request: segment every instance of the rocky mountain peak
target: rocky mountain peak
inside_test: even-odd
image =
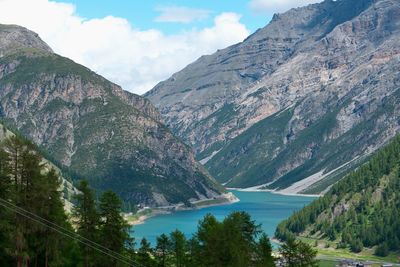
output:
[[[171,129],[194,147],[198,157],[215,177],[229,186],[251,186],[271,183],[270,188],[284,188],[311,175],[309,187],[318,180],[326,178],[328,182],[320,183],[321,188],[330,184],[334,179],[325,175],[353,159],[375,151],[395,135],[400,127],[397,121],[398,114],[397,96],[398,82],[400,27],[400,2],[396,0],[327,0],[320,3],[292,9],[282,14],[275,15],[270,23],[240,43],[199,59],[157,86],[146,95],[159,109]],[[349,146],[349,142],[358,144]]]
[[[23,27],[15,25],[8,25],[0,24],[0,56],[4,56],[6,54],[22,48],[33,48],[43,50],[52,53],[52,49],[40,38],[38,34],[27,29]]]
[[[228,201],[224,193],[225,189],[215,181],[203,167],[196,161],[191,149],[177,138],[164,126],[160,115],[150,101],[140,96],[130,93],[87,68],[69,59],[56,54],[34,33],[21,27],[1,25],[0,46],[4,54],[0,59],[0,116],[5,123],[18,130],[27,138],[31,140],[47,153],[52,160],[67,170],[74,179],[87,178],[92,186],[99,191],[110,189],[119,194],[125,202],[134,205],[139,204],[148,206],[190,205],[200,200]]]

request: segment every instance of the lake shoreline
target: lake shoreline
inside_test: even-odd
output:
[[[129,226],[133,226],[143,224],[149,219],[156,216],[170,214],[181,211],[196,210],[216,206],[230,205],[240,201],[233,193],[230,192],[223,194],[224,198],[208,199],[199,200],[191,202],[195,207],[187,207],[182,203],[174,205],[158,207],[151,208],[147,207],[139,211],[135,214],[125,214],[124,216]],[[321,194],[309,194],[291,193],[283,192],[275,190],[267,189],[259,189],[256,187],[249,188],[227,188],[227,190],[237,191],[242,192],[269,192],[273,194],[281,195],[286,196],[297,196],[314,198],[324,196]]]
[[[212,214],[216,219],[220,221],[233,212],[243,211],[248,213],[252,219],[261,225],[262,230],[266,232],[269,236],[273,236],[277,225],[283,220],[290,216],[295,211],[300,209],[312,201],[313,199],[308,197],[294,196],[283,196],[269,192],[251,192],[231,191],[241,201],[236,200],[223,203],[210,203],[207,201],[201,201],[196,208],[176,210],[168,210],[169,215],[162,216],[152,213],[148,210],[140,220],[135,222],[141,224],[132,227],[132,235],[138,240],[145,238],[154,245],[157,241],[157,237],[163,233],[169,233],[177,229],[183,232],[187,238],[191,238],[196,231],[199,222],[208,214]],[[148,216],[149,220],[143,220]],[[141,216],[137,216],[136,221]]]
[[[170,214],[181,211],[196,210],[202,209],[215,206],[230,205],[236,203],[240,201],[240,199],[236,197],[233,193],[229,192],[222,195],[222,198],[208,199],[204,199],[191,202],[194,207],[187,207],[182,203],[174,205],[167,206],[161,207],[156,207],[152,208],[148,207],[138,211],[136,214],[123,214],[129,226],[133,226],[143,224],[150,218],[160,215],[165,215]]]
[[[251,187],[249,188],[227,188],[228,190],[232,190],[244,192],[270,192],[270,193],[282,195],[287,196],[295,196],[310,197],[314,198],[323,196],[323,194],[311,194],[293,193],[285,192],[276,190],[268,189],[259,189],[256,187]]]

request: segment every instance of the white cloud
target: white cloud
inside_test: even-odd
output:
[[[38,33],[53,49],[57,53],[70,58],[88,67],[112,81],[120,85],[125,89],[140,94],[150,89],[158,82],[165,79],[202,55],[212,53],[219,49],[240,41],[249,35],[248,29],[240,22],[240,15],[233,13],[224,13],[216,16],[212,27],[201,29],[196,29],[172,35],[167,35],[155,29],[141,30],[133,28],[126,19],[110,16],[103,18],[87,20],[76,15],[74,6],[67,3],[57,3],[46,0],[0,0],[0,23],[22,25]]]
[[[189,23],[198,20],[202,20],[208,18],[211,12],[210,10],[201,9],[197,9],[179,6],[159,6],[155,9],[161,13],[156,19],[157,22],[168,22]]]
[[[251,0],[250,5],[251,9],[256,13],[281,13],[286,11],[292,8],[298,7],[305,6],[309,4],[321,2],[323,0]]]

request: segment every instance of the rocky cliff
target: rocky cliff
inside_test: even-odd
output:
[[[197,156],[218,180],[232,187],[248,187],[262,185],[272,189],[285,189],[289,192],[320,192],[337,180],[338,174],[354,167],[366,156],[388,142],[399,130],[399,105],[400,19],[400,2],[395,0],[326,0],[324,2],[290,10],[283,14],[276,14],[266,27],[259,30],[242,42],[199,59],[157,86],[145,95],[159,108],[168,126],[196,150]]]
[[[161,206],[204,199],[222,198],[221,194],[224,190],[195,159],[191,149],[174,136],[161,122],[161,116],[151,103],[142,97],[129,93],[86,68],[68,59],[52,53],[51,49],[35,34],[21,27],[0,25],[0,50],[3,54],[0,58],[0,116],[10,125],[16,128],[28,138],[45,150],[53,159],[73,172],[76,179],[85,178],[98,190],[113,189],[127,202],[152,206]]]

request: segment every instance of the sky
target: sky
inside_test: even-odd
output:
[[[0,0],[0,23],[21,25],[36,32],[55,52],[90,68],[99,74],[120,85],[126,90],[138,94],[142,94],[154,87],[157,83],[168,78],[173,74],[203,55],[211,54],[218,50],[242,41],[258,29],[267,25],[274,13],[281,13],[291,8],[318,2],[321,0],[157,0]]]

